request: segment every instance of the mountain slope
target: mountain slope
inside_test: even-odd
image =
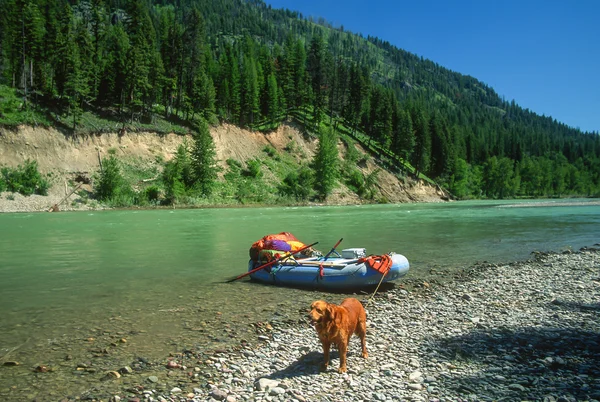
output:
[[[386,161],[388,167],[406,178],[427,176],[460,198],[548,197],[600,195],[600,137],[595,133],[584,133],[500,98],[493,89],[474,78],[457,73],[398,48],[379,38],[366,37],[334,28],[322,20],[307,20],[294,11],[272,9],[259,0],[161,0],[85,0],[77,2],[40,0],[24,9],[17,0],[8,0],[0,21],[0,93],[10,94],[0,99],[0,124],[44,121],[68,133],[94,133],[143,126],[152,131],[169,132],[174,125],[184,132],[196,129],[202,119],[263,131],[272,129],[294,115],[309,133],[318,135],[332,125]],[[97,124],[97,118],[109,122]]]

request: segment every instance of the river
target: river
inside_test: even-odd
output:
[[[600,241],[600,203],[596,200],[541,200],[537,201],[481,201],[448,203],[323,207],[116,211],[0,214],[0,361],[16,361],[29,372],[39,364],[70,369],[64,378],[69,377],[73,364],[64,362],[86,360],[94,350],[92,343],[101,349],[123,343],[111,357],[113,365],[123,364],[137,356],[160,358],[191,344],[208,348],[220,347],[252,336],[251,322],[286,319],[285,311],[305,309],[313,298],[328,297],[336,301],[341,297],[316,291],[280,288],[253,283],[245,279],[229,284],[224,281],[246,271],[249,246],[265,234],[289,231],[306,243],[319,242],[316,248],[326,252],[342,237],[340,248],[365,247],[368,254],[380,254],[391,251],[404,254],[411,264],[410,278],[426,278],[433,267],[448,269],[464,267],[480,261],[503,262],[527,259],[532,251],[563,251],[592,245]],[[23,395],[37,395],[35,389],[20,384],[19,375],[0,375],[0,396],[7,395],[13,385],[25,388]],[[85,387],[85,379],[59,381],[54,377],[55,394]]]

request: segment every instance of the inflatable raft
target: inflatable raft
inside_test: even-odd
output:
[[[291,258],[249,274],[253,280],[276,285],[298,287],[307,287],[338,290],[362,288],[396,280],[406,275],[409,269],[409,263],[406,257],[400,254],[392,253],[379,256],[355,256],[355,258],[343,258],[349,255],[356,255],[355,249],[342,250],[342,255],[327,258],[319,257],[296,259]],[[261,266],[261,262],[256,262],[251,259],[248,268],[248,273]]]

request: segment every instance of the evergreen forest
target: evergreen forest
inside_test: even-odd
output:
[[[0,109],[0,119],[6,118],[12,109],[42,111],[51,125],[59,125],[75,134],[80,128],[82,114],[91,112],[114,119],[124,126],[134,121],[151,125],[159,121],[171,121],[191,128],[199,145],[177,159],[190,161],[164,170],[173,198],[185,183],[186,167],[190,167],[200,192],[209,193],[215,162],[206,125],[226,122],[253,129],[271,128],[287,119],[295,119],[313,133],[340,132],[372,151],[386,167],[400,175],[412,175],[436,182],[458,199],[486,198],[600,196],[600,137],[597,132],[585,132],[533,112],[503,98],[485,83],[393,46],[383,39],[349,32],[322,19],[307,18],[295,11],[274,9],[259,0],[0,0],[0,88],[16,95]],[[340,168],[328,136],[322,135],[322,158],[316,164],[320,197],[326,197],[337,176],[330,171]],[[287,185],[301,191],[293,177]]]

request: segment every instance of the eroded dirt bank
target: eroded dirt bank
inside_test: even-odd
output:
[[[160,166],[165,161],[171,159],[186,137],[174,134],[160,135],[148,132],[114,133],[69,137],[52,128],[37,128],[22,126],[14,130],[0,128],[0,166],[15,167],[28,159],[37,161],[40,171],[44,174],[50,174],[51,187],[48,196],[33,196],[25,197],[18,194],[0,193],[0,212],[42,211],[61,201],[70,189],[69,183],[81,176],[92,180],[99,167],[99,160],[112,152],[121,159],[139,164]],[[267,134],[245,130],[233,125],[225,124],[210,128],[219,161],[224,166],[227,159],[232,158],[243,163],[252,158],[265,158],[264,147],[270,145],[283,154],[293,147],[296,161],[300,163],[313,157],[317,146],[317,140],[302,134],[301,129],[292,125],[282,125],[276,130]],[[442,200],[444,195],[438,190],[428,185],[410,180],[402,180],[382,169],[378,176],[377,190],[380,196],[393,203],[412,202],[437,202]],[[328,204],[361,204],[361,199],[341,184],[328,200]],[[61,206],[61,210],[102,208],[98,203],[77,203],[78,196],[74,194]],[[367,174],[379,167],[372,158],[358,168]],[[345,156],[345,146],[340,142],[340,155]],[[90,191],[91,185],[83,185]]]

